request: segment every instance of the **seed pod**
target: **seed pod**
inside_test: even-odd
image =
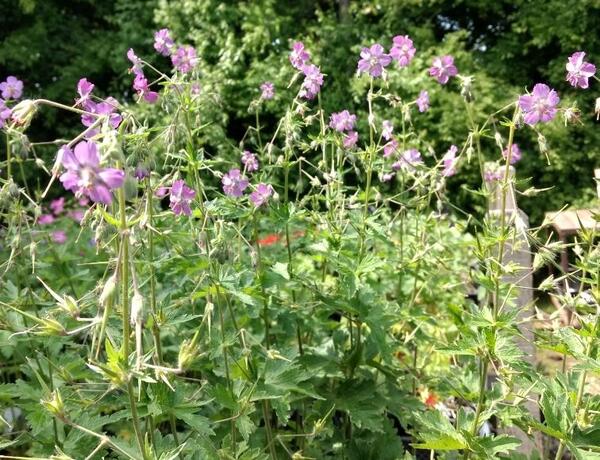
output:
[[[117,277],[116,272],[109,277],[104,286],[101,294],[99,298],[99,301],[102,306],[105,307],[114,294],[116,290],[117,284]]]

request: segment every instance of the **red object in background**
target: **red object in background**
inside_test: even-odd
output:
[[[427,397],[424,402],[424,404],[428,407],[435,407],[435,406],[439,400],[438,396],[435,393],[431,392],[430,391]]]
[[[276,234],[270,234],[265,237],[265,238],[258,240],[259,245],[262,246],[270,246],[276,243],[280,240],[280,237]]]

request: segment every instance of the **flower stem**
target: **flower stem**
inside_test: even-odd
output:
[[[126,217],[126,212],[125,193],[123,187],[118,189],[118,196],[120,220],[121,242],[121,277],[120,275],[121,287],[122,318],[123,330],[123,354],[126,366],[129,368],[129,353],[130,329],[129,306],[128,289],[129,291],[129,238]],[[127,384],[127,393],[128,393],[134,428],[139,449],[144,460],[148,460],[145,450],[143,437],[140,426],[133,386],[129,377]]]

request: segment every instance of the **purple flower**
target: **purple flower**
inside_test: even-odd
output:
[[[428,110],[429,106],[429,96],[427,91],[426,90],[422,90],[416,100],[416,103],[418,107],[419,112],[423,113],[424,112]]]
[[[190,91],[192,95],[199,95],[201,90],[201,85],[198,83],[192,83],[191,88],[190,86]]]
[[[261,183],[256,186],[255,191],[250,194],[250,199],[257,208],[267,203],[268,199],[272,196],[274,192],[272,186],[268,184]]]
[[[511,154],[510,163],[511,165],[516,163],[521,159],[522,155],[522,153],[518,145],[519,144],[513,143],[511,149]],[[502,154],[505,159],[507,158],[508,154],[508,148],[507,148],[503,150]]]
[[[12,113],[11,109],[7,107],[4,100],[0,99],[0,128],[4,127],[6,120],[7,120],[11,119]]]
[[[272,82],[266,81],[268,82],[265,82],[260,85],[261,93],[261,99],[266,100],[268,100],[273,99],[274,95],[274,85]]]
[[[358,141],[358,133],[355,131],[351,131],[347,133],[348,134],[344,137],[343,144],[344,148],[349,149],[353,149]]]
[[[567,73],[566,80],[575,88],[579,87],[585,90],[589,85],[588,79],[595,75],[596,69],[595,65],[592,64],[583,60],[586,53],[581,51],[572,54],[568,59],[566,66]]]
[[[242,154],[241,159],[242,165],[243,163],[245,167],[245,171],[250,173],[259,170],[259,164],[257,155],[245,149]]]
[[[170,207],[175,214],[178,215],[184,214],[188,216],[191,215],[190,201],[195,197],[196,193],[194,190],[187,186],[183,180],[177,180],[173,182],[170,191]]]
[[[83,106],[81,107],[87,108],[88,104],[90,100],[91,93],[95,87],[93,83],[89,82],[85,77],[79,80],[77,87],[77,91],[80,97],[76,101],[76,105]]]
[[[310,55],[308,51],[306,51],[304,44],[301,42],[295,42],[292,47],[292,50],[290,54],[289,59],[293,67],[301,71],[305,65],[310,59]]]
[[[502,179],[502,174],[499,170],[493,169],[489,169],[484,171],[484,179],[486,182],[490,182],[497,181],[501,179]]]
[[[361,58],[358,63],[358,73],[367,73],[373,77],[377,77],[381,76],[385,67],[390,64],[392,58],[384,52],[384,49],[381,44],[375,43],[370,48],[364,47],[360,54]]]
[[[76,209],[72,210],[67,213],[68,217],[72,219],[76,222],[80,224],[81,224],[82,221],[85,214],[83,210],[81,209]]]
[[[356,120],[356,115],[350,114],[348,110],[344,110],[337,113],[333,113],[330,117],[330,121],[329,125],[334,129],[339,132],[352,131],[354,127]]]
[[[306,64],[302,69],[303,74],[304,72],[305,77],[303,82],[299,93],[300,97],[307,99],[314,99],[319,92],[320,88],[323,84],[324,79],[319,67],[315,65],[311,64]]]
[[[174,42],[170,36],[170,32],[168,28],[164,28],[154,33],[154,47],[157,52],[164,56],[170,55],[174,44]]]
[[[141,73],[136,75],[133,83],[133,87],[136,91],[140,99],[144,99],[147,103],[155,103],[159,97],[158,93],[150,90],[147,79]]]
[[[61,197],[59,198],[51,201],[50,206],[49,206],[52,211],[54,215],[58,215],[62,213],[64,211],[65,197]]]
[[[43,225],[47,225],[51,224],[55,221],[55,217],[51,214],[42,214],[38,219],[38,224]]]
[[[388,158],[394,154],[395,154],[399,146],[399,144],[397,140],[396,139],[392,139],[392,140],[384,145],[384,152],[383,156],[384,158]]]
[[[518,101],[520,107],[524,114],[524,122],[530,125],[533,125],[539,122],[548,122],[553,119],[556,114],[556,107],[560,100],[556,91],[543,84],[536,84],[533,89],[532,94],[528,94],[520,96]]]
[[[148,177],[149,177],[150,173],[148,168],[144,165],[142,164],[138,164],[134,171],[134,177],[139,181],[140,181]]]
[[[121,187],[124,181],[124,172],[120,170],[111,168],[101,168],[99,164],[99,158],[96,143],[89,141],[83,141],[78,143],[73,152],[67,149],[64,150],[62,162],[67,171],[60,176],[60,180],[65,188],[75,193],[77,197],[84,196],[89,197],[92,201],[107,204],[111,204],[112,200],[111,190]]]
[[[117,100],[112,97],[108,97],[103,101],[96,103],[88,100],[86,110],[92,114],[103,115],[108,116],[111,126],[116,129],[120,125],[122,118],[120,114],[116,112],[119,104]],[[98,119],[95,115],[83,114],[81,118],[83,125],[89,127]],[[93,133],[89,134],[93,136]]]
[[[442,174],[444,177],[448,177],[452,176],[456,174],[456,168],[458,160],[456,157],[456,154],[458,150],[457,146],[452,145],[442,158],[443,168]]]
[[[187,73],[193,70],[193,69],[197,64],[199,60],[197,56],[195,48],[191,46],[187,45],[188,46],[181,46],[177,49],[175,53],[171,55],[172,64],[177,70],[183,73]]]
[[[454,76],[458,74],[458,70],[454,64],[454,59],[451,55],[446,55],[441,57],[436,57],[433,61],[432,66],[429,70],[429,74],[437,79],[440,84],[446,84],[449,80],[449,78]]]
[[[132,48],[130,48],[127,52],[127,58],[129,59],[132,64],[132,67],[128,70],[133,73],[137,76],[143,76],[143,71],[142,69],[143,65],[141,59],[139,59]]]
[[[391,180],[395,175],[395,172],[389,172],[387,173],[383,173],[381,177],[381,181],[383,182],[387,182]]]
[[[223,176],[222,180],[223,190],[226,195],[233,197],[241,197],[244,191],[247,187],[249,183],[247,179],[242,175],[239,169],[231,169],[227,174]]]
[[[416,50],[411,39],[410,39],[408,35],[398,36],[393,37],[393,45],[389,53],[392,58],[397,61],[400,67],[404,67],[409,65],[415,54]]]
[[[416,166],[422,164],[421,154],[418,150],[414,149],[410,149],[402,153],[403,154],[400,159],[392,165],[392,169],[397,171],[398,169],[414,170]]]
[[[2,92],[2,96],[5,100],[12,99],[18,99],[21,97],[23,88],[23,82],[15,77],[13,76],[8,76],[6,80],[0,84],[0,91]]]
[[[392,122],[388,120],[384,120],[382,123],[382,136],[384,139],[389,141],[392,137],[393,133],[393,126]]]
[[[63,230],[57,230],[51,233],[51,240],[55,243],[60,244],[64,244],[67,240],[67,236],[65,231]]]

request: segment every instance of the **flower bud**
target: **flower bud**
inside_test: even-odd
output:
[[[468,102],[472,102],[474,99],[473,92],[472,94],[472,89],[473,77],[471,76],[464,76],[466,77],[461,77],[461,94],[467,103]]]
[[[599,119],[600,121],[600,97],[598,97],[595,102],[595,113],[598,121]]]
[[[495,142],[498,147],[502,150],[504,150],[504,140],[501,134],[497,131],[496,131],[494,135]]]
[[[570,123],[575,123],[579,121],[581,112],[578,108],[574,106],[575,107],[570,107],[564,110],[563,115],[564,122],[565,126]]]
[[[143,298],[139,291],[135,290],[131,300],[130,320],[132,325],[133,325],[143,322]]]
[[[109,300],[111,300],[116,290],[117,284],[117,277],[115,273],[109,277],[104,286],[101,294],[99,298],[100,304],[105,308]]]
[[[41,399],[40,401],[41,405],[53,415],[59,418],[64,419],[64,404],[58,388],[51,393],[47,399]]]
[[[36,102],[32,100],[26,99],[17,104],[12,110],[12,120],[15,126],[26,128],[30,125],[31,121],[37,110],[37,106]]]
[[[189,367],[198,355],[196,341],[197,343],[198,333],[197,331],[192,340],[184,340],[180,348],[178,358],[178,369],[183,370]]]

